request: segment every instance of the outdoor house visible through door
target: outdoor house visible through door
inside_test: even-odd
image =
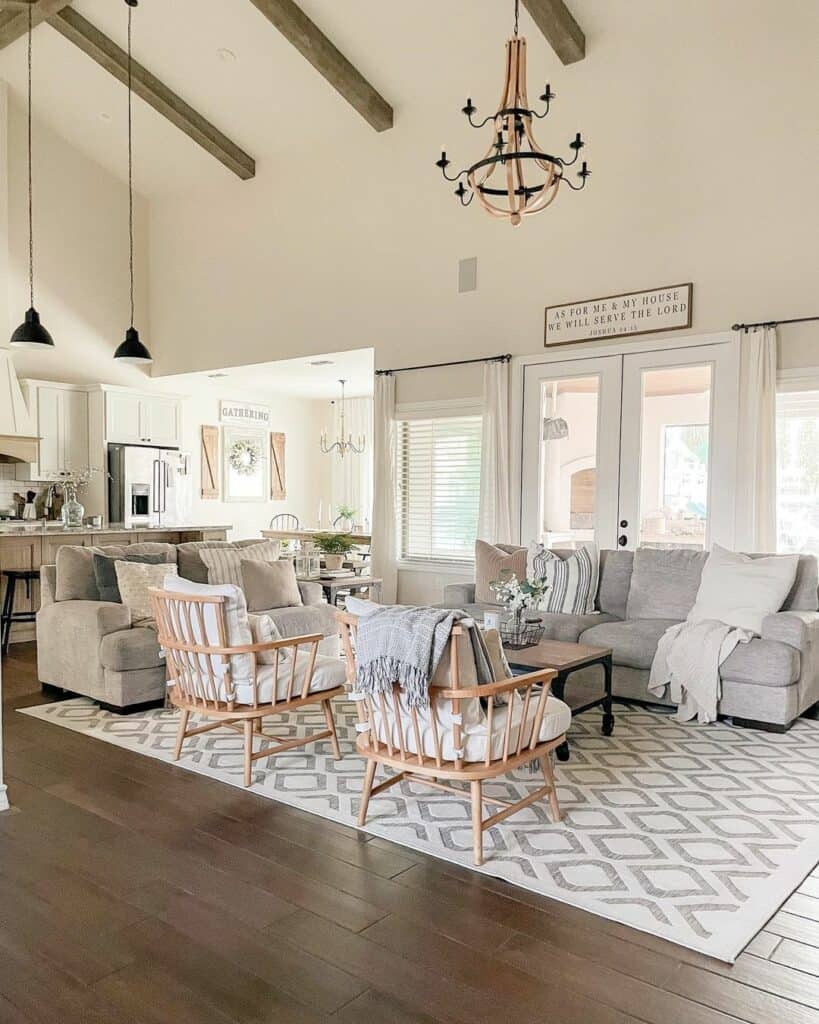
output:
[[[615,354],[591,354],[582,358],[546,360],[525,365],[523,391],[521,540],[537,539],[553,547],[570,546],[594,539],[600,547],[675,546],[706,547],[714,540],[730,546],[734,529],[733,482],[735,476],[738,356],[735,342],[725,335],[716,340]],[[715,476],[722,482],[718,489],[711,486]]]

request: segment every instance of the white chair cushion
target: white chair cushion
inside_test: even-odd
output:
[[[451,699],[435,696],[433,687],[429,708],[418,709],[418,722],[423,755],[435,757],[435,744],[430,714],[435,714],[443,760],[455,760],[454,728]],[[488,720],[481,703],[476,699],[461,701],[463,760],[467,762],[485,762],[488,734]],[[524,701],[515,691],[509,706],[495,706],[493,713],[490,760],[502,758],[507,715],[511,706],[512,721],[510,737],[510,754],[515,753],[523,715]],[[571,710],[562,700],[548,696],[539,734],[539,742],[546,742],[563,735],[571,724]],[[385,743],[387,731],[391,731],[393,747],[400,749],[395,719],[388,700],[387,705],[387,727],[385,728],[377,701],[375,719],[377,737]],[[401,718],[404,728],[404,750],[417,754],[417,744],[411,718],[403,693],[400,698]],[[522,731],[527,739],[537,713],[538,694],[533,692]]]
[[[290,680],[291,664],[289,660],[280,663],[277,677],[275,673],[275,666],[271,664],[260,665],[257,672],[258,704],[268,704],[273,701],[274,681],[277,702],[286,699]],[[344,685],[346,678],[345,663],[339,659],[317,655],[312,678],[308,693],[323,692]],[[292,693],[294,698],[301,696],[306,672],[309,664],[309,651],[300,651],[296,660],[296,667]],[[236,701],[241,704],[253,704],[253,688],[249,681],[236,685]]]

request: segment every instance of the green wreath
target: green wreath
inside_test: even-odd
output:
[[[253,476],[258,472],[261,464],[261,451],[258,442],[247,440],[240,440],[233,443],[230,448],[228,458],[229,463],[233,470],[242,476]]]

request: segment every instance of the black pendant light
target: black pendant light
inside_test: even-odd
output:
[[[50,334],[40,322],[39,314],[34,307],[33,214],[32,155],[32,6],[28,6],[28,118],[27,123],[28,137],[28,209],[29,231],[29,283],[30,307],[26,312],[24,321],[13,333],[10,340],[10,345],[22,348],[28,348],[42,351],[54,347],[54,342]]]
[[[153,358],[146,346],[140,341],[138,332],[134,325],[134,255],[133,200],[132,119],[132,96],[131,9],[137,6],[139,0],[125,0],[128,10],[127,47],[128,132],[128,180],[129,202],[129,268],[130,290],[130,325],[125,334],[125,339],[116,350],[114,358],[124,363],[141,364],[150,364]]]

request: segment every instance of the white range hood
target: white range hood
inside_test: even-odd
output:
[[[34,463],[38,461],[39,438],[36,433],[33,417],[29,411],[23,397],[11,357],[11,352],[7,349],[0,349],[0,463]]]

